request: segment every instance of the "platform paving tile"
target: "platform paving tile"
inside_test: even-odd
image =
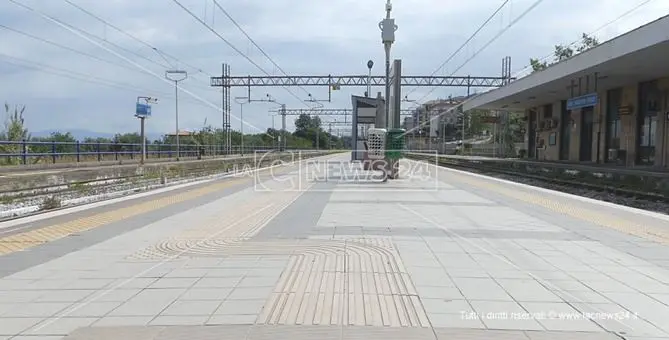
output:
[[[91,325],[99,319],[95,318],[63,317],[65,318],[53,319],[46,319],[32,328],[23,332],[21,335],[27,336],[28,335],[40,336],[47,335],[51,335],[66,336],[75,330],[82,327],[86,327]]]
[[[164,326],[187,325],[205,325],[208,319],[209,319],[209,315],[181,315],[177,316],[173,315],[159,315],[150,321],[149,324],[151,326]]]
[[[521,306],[531,315],[537,315],[538,321],[545,329],[552,331],[588,331],[593,332],[602,330],[596,322],[588,318],[581,317],[581,312],[568,304],[563,302],[520,302]]]
[[[180,300],[189,301],[212,301],[210,300],[219,301],[223,301],[232,292],[233,288],[202,288],[192,287],[184,292],[179,298]]]
[[[559,296],[555,295],[551,290],[548,285],[544,285],[544,281],[538,281],[534,279],[504,279],[498,278],[496,281],[505,291],[517,301],[530,301],[553,302],[561,302],[562,300]]]
[[[212,315],[206,322],[206,325],[252,325],[256,323],[258,316],[254,314],[241,314],[231,315],[221,314]]]
[[[92,325],[94,327],[102,327],[125,326],[145,326],[149,324],[156,316],[106,316],[101,318]]]
[[[213,310],[213,316],[224,315],[258,315],[261,311],[265,303],[266,299],[254,299],[236,300],[230,299],[222,302],[214,312]]]
[[[572,303],[571,306],[586,316],[590,317],[593,321],[605,329],[622,334],[633,334],[638,336],[659,337],[665,336],[669,338],[669,334],[642,318],[642,316],[634,313],[619,305],[611,303]]]
[[[192,289],[218,288],[232,288],[236,287],[243,277],[243,275],[232,277],[209,277],[209,276],[202,278],[195,283],[191,288]]]
[[[456,285],[467,300],[480,300],[503,301],[512,301],[513,299],[496,281],[491,278],[454,278]]]
[[[613,332],[619,332],[629,339],[669,338],[669,289],[669,270],[651,261],[669,259],[665,248],[586,223],[573,229],[559,218],[545,218],[473,191],[445,177],[437,191],[429,182],[391,181],[381,191],[378,184],[328,184],[333,190],[314,224],[294,232],[297,238],[318,243],[311,247],[294,246],[290,253],[280,253],[285,244],[268,237],[264,246],[220,254],[231,246],[201,249],[209,254],[154,258],[132,259],[128,256],[156,244],[173,248],[173,239],[189,230],[221,223],[221,215],[244,209],[232,203],[285,200],[284,194],[244,192],[240,196],[216,201],[0,279],[0,337],[27,336],[64,336],[71,333],[66,339],[104,339],[103,335],[130,340],[202,338],[231,339],[338,339],[343,338],[386,339],[620,339]],[[255,242],[247,237],[221,238],[220,242]],[[293,203],[297,208],[307,206],[299,199]],[[583,313],[603,313],[587,319]],[[618,313],[618,320],[605,317]]]
[[[35,303],[19,304],[15,305],[15,308],[5,311],[2,316],[4,318],[19,318],[26,317],[24,318],[50,317],[55,315],[61,311],[64,310],[73,305],[73,302],[39,302],[41,303],[33,302]]]
[[[106,301],[96,301],[98,300],[74,306],[77,308],[72,308],[67,311],[69,317],[95,317],[99,318],[107,315],[120,306],[124,302],[120,301],[113,302],[113,301],[104,302]]]
[[[195,339],[218,339],[222,340],[243,339],[251,340],[272,339],[290,339],[301,340],[312,339],[333,340],[348,339],[391,340],[410,339],[415,340],[480,339],[519,340],[563,340],[567,339],[586,340],[604,340],[621,339],[615,335],[606,333],[568,332],[548,332],[476,329],[460,327],[426,329],[422,328],[376,328],[353,326],[343,327],[331,326],[246,325],[242,324],[234,325],[213,325],[205,327],[188,325],[174,326],[154,326],[146,328],[130,327],[81,328],[65,339],[72,340],[107,339],[117,335],[126,340],[170,340],[190,338]]]
[[[218,308],[221,303],[222,302],[214,300],[210,301],[198,301],[180,300],[176,300],[160,313],[161,316],[180,316],[211,315]]]
[[[128,289],[124,286],[113,290],[100,291],[96,291],[91,295],[85,299],[79,302],[81,303],[100,302],[124,302],[139,294],[144,289],[132,288]]]
[[[31,327],[36,325],[41,322],[44,318],[20,318],[0,317],[0,336],[12,336],[20,334]]]

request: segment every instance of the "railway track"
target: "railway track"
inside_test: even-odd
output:
[[[407,158],[424,161],[444,167],[485,175],[544,188],[560,191],[642,209],[669,214],[669,197],[658,193],[639,190],[635,188],[625,187],[623,183],[617,183],[613,180],[606,183],[593,183],[576,178],[571,179],[555,177],[552,173],[544,174],[530,173],[503,169],[480,162],[473,161],[463,162],[442,157],[436,158],[432,155],[409,154]]]
[[[191,181],[206,179],[210,177],[223,176],[229,174],[225,172],[200,171],[191,172],[186,176],[179,176],[169,177],[169,184],[163,182],[161,178],[147,178],[140,175],[134,176],[124,176],[94,180],[90,180],[67,184],[60,184],[49,186],[43,186],[12,192],[6,192],[0,193],[2,204],[0,211],[16,211],[15,214],[0,215],[0,222],[7,221],[57,210],[65,209],[133,194],[171,185],[175,185]],[[53,200],[50,206],[48,201]]]
[[[58,184],[8,191],[0,191],[0,222],[7,221],[57,210],[79,206],[102,201],[168,186],[203,180],[221,178],[232,175],[238,171],[244,172],[249,169],[243,166],[239,170],[235,167],[230,167],[226,170],[213,168],[189,169],[185,172],[173,173],[166,173],[160,176],[139,175],[111,177],[81,181],[64,184]],[[309,154],[305,159],[313,157]],[[260,165],[253,164],[254,168]],[[169,184],[163,180],[167,180]]]

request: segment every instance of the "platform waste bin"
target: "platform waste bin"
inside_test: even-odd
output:
[[[405,143],[405,129],[391,129],[387,131],[386,140],[386,158],[392,160],[397,160],[401,159],[404,155]]]
[[[385,157],[388,163],[388,177],[392,179],[397,179],[399,175],[399,160],[404,157],[405,141],[405,129],[388,129],[386,137],[386,148]]]

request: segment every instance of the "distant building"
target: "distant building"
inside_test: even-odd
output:
[[[421,125],[421,132],[430,137],[441,137],[448,130],[454,130],[448,126],[455,127],[458,121],[457,119],[459,111],[453,108],[465,100],[467,97],[458,97],[454,98],[432,100],[425,103],[412,112],[412,117],[407,118],[409,122],[405,121],[406,125]]]
[[[179,133],[179,137],[181,137],[192,136],[196,134],[194,131],[184,130],[180,130]],[[165,137],[173,137],[177,134],[175,133],[167,133],[166,132]]]

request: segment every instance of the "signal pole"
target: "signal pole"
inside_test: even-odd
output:
[[[385,100],[386,128],[391,127],[390,118],[390,57],[391,47],[395,40],[395,32],[398,28],[393,18],[392,20],[390,16],[392,8],[391,0],[387,0],[385,8],[386,8],[386,18],[379,23],[379,27],[382,33],[382,41],[384,45],[385,53],[385,62],[386,66],[385,75]]]

